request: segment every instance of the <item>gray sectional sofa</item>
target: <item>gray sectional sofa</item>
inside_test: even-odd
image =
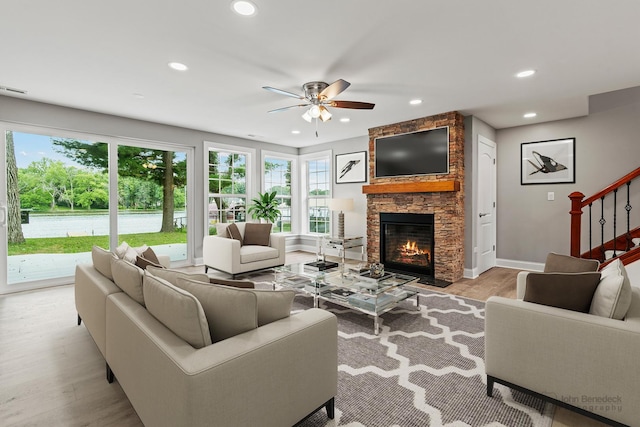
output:
[[[334,397],[337,392],[337,321],[335,315],[321,309],[311,309],[292,315],[282,313],[282,303],[278,310],[262,310],[261,301],[272,296],[248,290],[233,290],[229,287],[204,284],[202,275],[177,275],[182,285],[191,287],[193,294],[126,261],[118,259],[109,252],[94,247],[92,264],[77,265],[75,293],[79,324],[83,322],[106,361],[108,381],[117,380],[144,424],[148,426],[289,426],[324,407],[331,419],[334,414]],[[220,325],[220,316],[206,316],[205,311],[217,304],[225,293],[244,298],[224,303],[218,307],[233,322],[234,312],[245,313],[244,304],[254,304],[258,312],[256,325],[243,332],[217,341],[211,338],[221,333],[231,334],[227,324],[210,336],[209,331]],[[215,298],[205,297],[210,288],[216,292]],[[277,296],[283,302],[289,297],[282,294]],[[202,305],[195,295],[204,295]],[[254,320],[249,316],[244,316],[243,322]],[[210,323],[214,317],[218,325]]]

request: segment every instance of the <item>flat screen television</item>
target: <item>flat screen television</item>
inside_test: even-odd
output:
[[[441,127],[417,132],[378,138],[375,139],[375,178],[417,175],[449,174],[449,127]]]

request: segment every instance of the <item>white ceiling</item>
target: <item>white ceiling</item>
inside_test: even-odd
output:
[[[233,13],[228,0],[55,0],[2,0],[0,10],[0,85],[25,90],[27,95],[0,94],[297,147],[366,135],[369,128],[454,110],[477,116],[497,129],[588,114],[587,96],[640,85],[640,0],[536,0],[531,2],[507,0],[323,0],[254,0],[259,12],[249,19]],[[315,125],[302,120],[303,108],[268,115],[269,110],[296,104],[297,100],[261,89],[266,85],[301,94],[303,82],[318,80],[330,83],[342,77],[352,85],[335,99],[376,103],[374,111],[331,108],[333,120],[318,124],[319,137],[315,137]],[[533,67],[538,73],[529,79],[515,79],[514,73]],[[189,65],[186,72],[173,71],[166,65],[173,60]],[[523,119],[524,112],[537,111],[535,119]],[[425,102],[411,107],[408,102],[417,97]],[[340,123],[340,117],[350,117],[350,123]]]

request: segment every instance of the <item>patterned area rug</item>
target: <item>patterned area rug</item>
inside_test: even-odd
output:
[[[428,290],[420,289],[421,311],[415,310],[415,301],[408,301],[381,317],[381,332],[377,337],[373,332],[373,319],[368,316],[330,303],[322,302],[322,307],[336,314],[338,319],[338,346],[339,380],[335,420],[328,420],[323,409],[301,423],[298,427],[321,426],[377,427],[388,426],[467,426],[548,427],[552,424],[553,406],[533,397],[499,385],[495,385],[493,398],[487,397],[484,361],[484,303],[473,300]],[[310,297],[299,295],[294,300],[294,311],[309,309],[313,305]],[[259,287],[267,286],[263,281]]]

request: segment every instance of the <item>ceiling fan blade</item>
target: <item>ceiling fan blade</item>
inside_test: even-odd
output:
[[[294,105],[280,108],[268,111],[268,113],[272,113],[284,111],[294,108],[301,107],[305,107],[311,104],[297,104],[299,105]]]
[[[268,86],[263,86],[263,89],[276,93],[287,96],[299,99],[305,99],[304,96],[297,94]]]
[[[318,97],[322,100],[329,100],[333,98],[345,90],[350,86],[350,83],[342,79],[339,79],[331,84],[321,91]]]
[[[363,102],[349,101],[330,101],[327,105],[338,108],[357,109],[374,109],[375,104]]]

